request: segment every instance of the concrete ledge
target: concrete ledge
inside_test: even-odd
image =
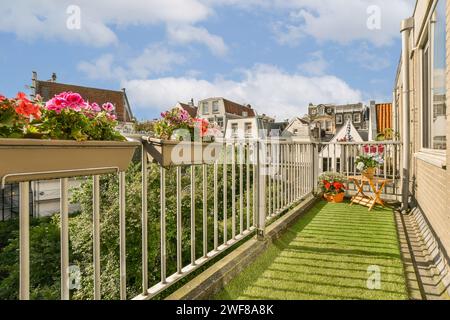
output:
[[[168,300],[205,300],[219,292],[239,273],[250,264],[262,253],[263,253],[272,242],[280,237],[283,232],[297,220],[300,216],[306,212],[318,201],[317,197],[310,195],[299,203],[300,204],[266,228],[266,233],[264,241],[259,241],[254,238],[246,242],[182,287],[165,299]]]

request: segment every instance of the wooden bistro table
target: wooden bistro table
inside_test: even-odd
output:
[[[369,212],[373,209],[376,204],[378,204],[384,207],[385,205],[384,201],[381,199],[381,195],[387,183],[391,183],[391,180],[377,177],[374,177],[370,179],[364,176],[348,176],[349,181],[354,183],[358,190],[355,196],[352,197],[350,205],[357,204],[363,205],[369,207]],[[374,194],[373,196],[365,194],[363,188],[366,183],[369,185]]]

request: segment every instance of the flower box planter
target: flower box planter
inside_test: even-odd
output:
[[[149,161],[153,161],[164,167],[187,165],[193,165],[213,163],[220,158],[223,145],[221,143],[213,142],[195,142],[183,141],[165,140],[154,138],[147,138],[143,138],[144,147],[147,153]]]
[[[342,203],[344,200],[345,193],[343,191],[342,193],[334,194],[324,194],[324,197],[327,202],[334,203]]]
[[[139,142],[125,141],[126,142],[108,141],[88,141],[82,142],[63,140],[12,139],[0,139],[0,178],[2,184],[6,183],[80,176],[85,176],[112,173],[126,170],[132,159],[135,150],[140,144]]]

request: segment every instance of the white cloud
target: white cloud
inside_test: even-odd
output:
[[[371,49],[367,44],[368,43],[363,43],[352,51],[349,57],[352,61],[356,61],[364,68],[371,71],[379,71],[388,68],[391,64],[389,56],[386,53],[380,52],[381,50],[376,51]]]
[[[305,73],[309,75],[318,76],[323,75],[325,72],[328,66],[328,62],[324,59],[322,51],[316,51],[311,54],[311,59],[308,61],[299,65],[298,68],[300,71]]]
[[[298,44],[306,36],[311,36],[320,41],[332,41],[341,44],[347,44],[356,40],[366,40],[377,46],[382,46],[391,44],[393,40],[399,37],[400,21],[412,14],[414,2],[405,0],[293,0],[272,0],[269,5],[275,8],[288,10],[290,14],[288,21],[280,21],[273,25],[273,31],[281,44]],[[380,9],[380,29],[370,29],[367,25],[368,20],[371,16],[367,9],[373,5]],[[267,6],[268,1],[264,1],[262,5]]]
[[[197,101],[203,98],[214,96],[223,96],[240,103],[250,103],[260,113],[265,113],[281,119],[303,114],[307,112],[307,106],[310,102],[317,103],[324,103],[328,102],[343,103],[360,101],[362,96],[360,92],[352,88],[344,81],[334,76],[326,75],[315,77],[309,77],[299,74],[289,74],[271,65],[258,65],[253,68],[244,71],[242,81],[229,80],[218,77],[211,81],[189,77],[168,77],[146,80],[137,80],[123,81],[122,86],[127,88],[128,93],[134,107],[141,114],[152,114],[156,111],[166,110],[177,101],[189,101],[192,97]]]
[[[136,76],[140,78],[146,78],[151,75],[160,74],[172,70],[173,66],[182,64],[185,62],[185,58],[182,55],[169,50],[161,45],[151,45],[145,49],[139,56],[135,58],[130,60],[128,64],[130,76]]]
[[[138,78],[146,78],[150,76],[154,76],[171,70],[173,66],[184,63],[185,59],[182,55],[171,51],[161,45],[155,44],[144,49],[140,56],[129,58],[123,58],[119,60],[127,63],[120,63],[113,54],[104,54],[93,62],[83,61],[78,64],[78,70],[83,71],[90,79],[99,80],[97,79],[122,81],[123,79]]]
[[[112,26],[121,27],[132,25],[149,25],[159,23],[171,23],[194,24],[207,18],[212,10],[199,0],[148,0],[144,1],[140,0],[115,1],[107,0],[74,0],[35,0],[31,3],[27,0],[2,0],[0,8],[0,31],[15,33],[19,38],[27,40],[46,39],[57,39],[72,42],[79,42],[90,45],[101,46],[117,43],[117,36],[111,28]],[[81,16],[80,30],[71,30],[67,28],[66,23],[69,16],[66,11],[69,5],[79,5]]]
[[[78,69],[86,74],[88,78],[95,80],[103,79],[106,80],[114,80],[123,79],[126,75],[126,71],[121,67],[116,66],[115,59],[112,54],[105,54],[100,57],[92,62],[83,61],[78,64]]]
[[[201,43],[205,45],[209,48],[212,53],[218,56],[223,56],[227,54],[228,48],[225,44],[222,38],[218,36],[210,34],[205,28],[200,27],[196,27],[189,25],[179,25],[175,26],[168,26],[168,35],[170,40],[176,43],[185,44],[194,42]]]

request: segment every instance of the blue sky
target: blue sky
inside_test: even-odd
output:
[[[224,96],[241,103],[249,103],[259,111],[281,119],[305,114],[308,103],[342,103],[374,100],[387,101],[391,100],[393,84],[400,53],[399,21],[412,14],[414,0],[170,0],[89,1],[85,0],[34,0],[32,8],[27,0],[3,0],[0,13],[3,18],[0,22],[0,68],[2,72],[0,92],[11,97],[18,91],[27,91],[33,69],[37,71],[40,79],[48,79],[53,71],[61,82],[113,89],[126,88],[137,119],[150,119],[179,101],[197,100],[213,96]]]

